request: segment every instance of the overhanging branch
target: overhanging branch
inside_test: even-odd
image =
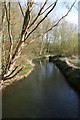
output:
[[[23,18],[24,17],[24,13],[20,3],[19,1],[18,4],[20,8]]]
[[[61,20],[67,16],[73,7],[77,0],[75,0],[75,1],[71,6],[67,13],[60,18],[52,27],[47,30],[44,34],[50,31],[51,30],[60,23]]]
[[[45,2],[39,11],[38,14],[31,24],[29,25],[28,29],[34,24],[41,14],[41,13],[45,6],[48,0],[45,1]]]
[[[16,66],[9,75],[6,76],[6,78],[13,74],[19,66]]]
[[[47,11],[54,3],[53,3],[43,11],[40,15],[41,15]]]
[[[75,0],[75,1],[71,6],[67,13],[60,18],[53,26],[43,33],[41,34],[45,34],[49,32],[50,31],[60,23],[62,19],[64,19],[69,13],[73,7],[77,0]],[[40,37],[42,35],[38,35],[38,36],[33,39]]]
[[[43,21],[43,19],[44,21],[46,17],[50,14],[52,10],[56,7],[58,0],[56,0],[56,1],[53,6],[47,13],[39,22],[32,30],[27,36],[24,41],[33,33],[36,29]]]
[[[15,74],[10,77],[4,77],[4,80],[11,79],[15,77],[23,68],[23,67],[19,69]]]
[[[42,33],[42,35],[43,35],[49,32],[50,31],[60,23],[62,19],[64,19],[69,13],[73,7],[77,0],[75,0],[75,1],[70,8],[67,13],[63,16],[50,28],[46,31]],[[37,38],[41,36],[41,33],[40,35],[39,35],[32,40],[32,42]],[[26,45],[27,45],[27,44],[26,43]]]

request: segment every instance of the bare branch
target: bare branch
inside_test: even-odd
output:
[[[56,7],[58,0],[55,1],[55,3],[50,5],[47,9],[42,12],[43,9],[46,4],[47,0],[45,2],[45,3],[40,10],[37,17],[35,18],[31,24],[33,24],[28,27],[30,19],[30,11],[31,13],[30,8],[32,7],[28,6],[26,11],[25,13],[24,20],[22,28],[21,37],[19,42],[17,46],[15,52],[14,50],[14,54],[10,57],[9,65],[8,63],[9,67],[8,65],[8,70],[12,70],[7,72],[9,73],[6,74],[6,76],[4,76],[4,79],[10,79],[16,76],[23,68],[23,67],[17,70],[18,66],[16,67],[15,68],[16,59],[20,57],[21,53],[22,50],[24,46],[29,44],[35,40],[29,41],[28,40],[26,45],[25,42],[26,40],[36,29],[46,18],[51,12]],[[47,33],[48,32],[54,28],[54,27],[58,25],[61,20],[65,17],[66,17],[73,7],[75,3],[77,0],[75,0],[75,1],[70,8],[67,13],[63,16],[50,28],[45,32],[43,34]],[[27,35],[27,29],[29,28],[35,23],[39,16],[49,9],[50,7],[50,9],[46,14],[38,23]],[[5,4],[6,14],[7,21],[8,23],[8,27],[9,37],[11,37],[10,24],[10,12],[9,10],[9,15],[8,17],[7,8]],[[11,52],[11,47],[10,49],[10,54]],[[12,40],[12,38],[9,39]],[[10,5],[9,8],[10,10]]]
[[[11,6],[9,1],[9,29],[10,39],[11,37],[10,42],[10,47],[9,51],[10,57],[9,59],[11,59],[12,55],[13,46],[13,42],[12,37],[10,24],[10,8]]]
[[[28,29],[33,25],[41,14],[42,11],[46,4],[48,0],[45,1],[45,2],[38,13],[38,14],[31,24],[29,25]]]
[[[6,10],[6,15],[8,26],[8,31],[10,43],[9,51],[9,55],[7,60],[6,69],[8,68],[9,62],[12,56],[13,44],[12,36],[11,32],[10,23],[10,1],[9,4],[9,16],[8,13],[7,7],[5,2],[4,1],[5,12]]]
[[[32,2],[28,2],[27,5],[27,9],[25,13],[24,20],[22,28],[21,37],[21,41],[23,37],[27,32],[26,31],[26,30],[28,26],[30,19],[30,12],[31,12],[30,8],[32,7],[33,3]],[[25,34],[25,32],[26,32],[26,33]],[[24,39],[23,40],[24,42]]]
[[[28,42],[24,45],[26,46],[29,45],[36,40],[34,39],[30,41],[26,41]]]
[[[2,3],[2,25],[6,19],[5,20],[6,14],[6,12],[4,4],[6,4],[6,8],[8,4],[9,3],[3,2]]]
[[[9,20],[8,15],[7,10],[8,12],[6,4],[4,1],[4,5],[6,12],[6,16],[8,24],[8,32],[10,41],[11,41],[11,37],[10,30],[10,18]]]
[[[10,41],[10,45],[12,45],[12,38],[10,26],[10,1],[9,4],[9,16],[8,18],[8,14],[7,10],[8,12],[7,7],[5,2],[4,4],[6,12],[6,16],[8,24],[8,32]]]
[[[26,40],[36,29],[43,21],[50,13],[56,6],[58,0],[56,0],[56,1],[53,6],[48,12],[39,22],[35,27],[36,28],[32,28],[34,29],[29,33],[25,39]]]
[[[31,8],[33,4],[33,2],[31,6],[29,6],[30,4],[28,2],[28,6],[26,11],[25,14],[23,25],[21,35],[20,41],[19,42],[14,53],[12,57],[12,60],[14,60],[15,56],[20,53],[22,44],[24,43],[24,40],[25,32],[29,23],[30,19],[30,8]],[[11,65],[11,62],[10,63]],[[10,66],[9,65],[9,67],[10,67]]]
[[[2,25],[4,20],[5,14],[6,12],[5,11],[3,3],[4,4],[3,2],[2,5]]]
[[[23,27],[21,35],[21,38],[17,47],[16,48],[16,49],[12,57],[13,62],[15,60],[15,56],[17,56],[17,53],[18,55],[21,50],[22,45],[24,41],[25,32],[27,28],[30,18],[30,8],[29,5],[25,14],[24,22],[23,23]],[[11,60],[9,66],[9,68],[11,64]],[[23,37],[23,41],[22,39]]]
[[[14,50],[14,55],[13,53],[11,60],[10,58],[8,69],[9,69],[16,56],[18,56],[19,52],[20,54],[22,44],[23,44],[25,33],[27,27],[30,19],[30,7],[28,3],[27,11],[26,9],[24,20],[22,29],[21,36],[20,40],[17,46],[15,52]]]
[[[48,33],[50,31],[59,24],[61,20],[65,18],[69,13],[73,7],[77,0],[75,0],[75,1],[70,8],[67,13],[58,20],[53,26],[43,33],[42,34],[42,35]],[[39,35],[36,37],[35,37],[33,41],[37,38],[41,36],[41,34]]]
[[[78,12],[78,9],[75,5],[74,7]]]
[[[15,77],[23,68],[23,67],[19,69],[15,74],[10,77],[4,77],[4,80],[11,79]]]
[[[75,1],[71,6],[67,13],[60,18],[57,22],[58,23],[56,23],[44,33],[44,34],[50,31],[51,30],[60,23],[61,20],[67,16],[73,7],[77,0],[75,0]]]
[[[41,15],[47,11],[54,3],[53,3],[43,11],[40,15]]]
[[[14,73],[19,66],[16,66],[10,74],[5,77],[8,77]]]
[[[19,1],[18,4],[20,8],[23,18],[24,17],[24,13],[20,3]]]
[[[22,41],[20,41],[12,57],[12,61],[13,60],[19,49],[21,47]]]

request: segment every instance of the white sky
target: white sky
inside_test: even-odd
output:
[[[78,8],[78,3],[75,4],[76,7],[73,7],[69,14],[66,16],[66,20],[68,20],[68,22],[78,25],[78,10],[77,11],[76,6]],[[63,3],[65,2],[63,1],[67,2],[65,1],[69,2],[70,5],[72,5],[72,3],[76,0],[59,0],[57,7],[57,16],[61,16],[67,13],[68,10]]]
[[[58,2],[57,9],[58,7],[57,12],[57,16],[59,16],[64,15],[67,11],[66,7],[61,3],[65,2],[69,2],[69,4],[71,4],[76,0],[59,0]],[[67,20],[71,23],[73,23],[77,25],[78,25],[78,10],[74,7],[71,11],[66,18],[66,20]],[[40,3],[44,3],[46,1],[44,0],[34,0],[34,2]],[[54,0],[48,0],[49,4],[50,3],[53,1],[56,1]],[[75,6],[78,8],[78,5],[77,2]],[[27,0],[21,0],[22,2]],[[78,0],[77,1],[78,3]],[[79,1],[80,1],[80,0],[79,0]]]

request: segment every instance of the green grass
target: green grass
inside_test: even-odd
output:
[[[60,58],[59,59],[59,60],[64,61],[66,60],[62,57]]]
[[[33,69],[32,65],[28,64],[27,62],[22,60],[21,62],[21,66],[25,68],[20,72],[20,74],[18,75],[24,76],[31,70]]]
[[[20,75],[22,76],[26,76],[26,75],[29,71],[33,69],[33,67],[29,64],[27,64],[25,68],[21,71]]]
[[[22,56],[21,59],[20,58],[17,62],[18,65],[20,65],[20,67],[23,67],[23,70],[17,75],[22,76],[26,76],[28,72],[32,70],[33,68],[33,66],[27,62],[26,57],[24,56]]]

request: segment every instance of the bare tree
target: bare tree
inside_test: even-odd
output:
[[[23,70],[23,67],[17,66],[16,67],[16,62],[19,57],[20,59],[21,53],[22,51],[25,46],[30,44],[33,40],[30,40],[28,41],[29,36],[32,35],[32,34],[38,27],[47,17],[55,8],[56,7],[59,0],[55,0],[55,2],[54,2],[50,5],[44,10],[44,8],[46,5],[48,1],[49,0],[45,0],[45,1],[42,6],[37,15],[32,21],[33,22],[29,22],[31,21],[31,16],[32,8],[34,4],[34,2],[30,1],[27,2],[27,7],[25,13],[24,12],[22,7],[20,3],[18,2],[19,7],[22,15],[23,17],[23,22],[22,29],[20,35],[19,41],[17,45],[16,46],[14,53],[13,50],[13,39],[11,31],[10,18],[10,1],[7,5],[4,1],[3,6],[4,6],[3,19],[3,25],[4,23],[5,18],[6,18],[8,26],[7,25],[8,29],[8,33],[10,42],[9,51],[8,58],[6,63],[5,68],[2,74],[3,78],[1,79],[5,80],[10,79],[14,77],[22,70]],[[75,1],[71,6],[66,14],[63,16],[53,25],[46,31],[44,31],[44,33],[42,34],[44,34],[50,31],[51,30],[56,26],[57,26],[62,19],[67,16],[69,12],[70,12],[74,5],[77,0],[75,0]],[[44,15],[42,18],[43,13]]]

